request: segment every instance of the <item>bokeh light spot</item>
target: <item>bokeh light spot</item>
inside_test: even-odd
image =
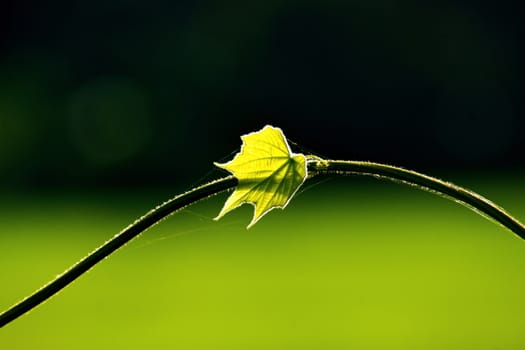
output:
[[[70,124],[70,133],[73,144],[84,157],[90,162],[101,165],[121,162],[139,153],[146,145],[152,133],[150,119],[150,108],[148,98],[143,89],[135,83],[125,80],[107,78],[95,81],[83,86],[72,94],[69,102]]]

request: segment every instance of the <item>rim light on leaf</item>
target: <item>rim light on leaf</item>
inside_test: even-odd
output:
[[[254,214],[248,228],[252,226],[263,216],[274,208],[285,208],[293,196],[305,180],[307,176],[306,157],[302,154],[296,154],[292,152],[281,129],[267,125],[259,131],[241,136],[242,144],[241,149],[230,162],[222,164],[215,163],[215,165],[228,171],[237,178],[238,184],[235,190],[229,197],[215,220],[219,219],[229,212],[245,203],[253,204],[254,208]]]

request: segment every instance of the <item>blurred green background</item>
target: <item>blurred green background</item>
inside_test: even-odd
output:
[[[492,3],[462,1],[419,2],[406,0],[312,1],[61,1],[6,0],[0,6],[0,308],[4,308],[36,289],[155,205],[196,184],[222,175],[212,169],[212,162],[227,159],[240,145],[239,136],[270,124],[281,127],[294,144],[294,151],[314,152],[328,158],[374,160],[423,171],[474,189],[523,219],[524,131],[523,25],[518,1]],[[0,349],[143,348],[149,345],[194,349],[524,349],[525,246],[509,232],[453,203],[395,185],[366,179],[331,180],[302,193],[285,212],[273,211],[247,233],[250,207],[238,210],[217,223],[212,221],[226,197],[219,196],[170,218],[120,251],[43,306],[0,331]]]
[[[415,190],[376,180],[353,178],[333,181],[300,194],[285,211],[274,210],[249,231],[245,230],[252,209],[243,207],[217,222],[212,221],[225,199],[225,194],[196,205],[166,220],[126,246],[46,303],[0,331],[1,349],[141,349],[145,348],[218,349],[514,349],[524,349],[525,305],[524,292],[525,246],[519,238],[455,203]],[[95,194],[27,197],[4,206],[0,240],[1,286],[0,305],[7,306],[44,283],[116,232],[166,194],[149,191],[145,193],[116,193],[102,197]],[[525,205],[525,199],[515,194],[515,189],[525,186],[524,180],[508,176],[492,179],[462,178],[518,214]]]

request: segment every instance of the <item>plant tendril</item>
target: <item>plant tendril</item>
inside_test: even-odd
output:
[[[32,294],[0,314],[0,328],[31,310],[60,291],[109,255],[146,230],[173,213],[192,204],[224,191],[232,189],[238,185],[238,179],[232,176],[228,176],[195,188],[176,197],[158,206],[140,218],[50,282]],[[493,220],[513,232],[521,238],[525,240],[525,226],[500,207],[476,193],[448,182],[413,171],[393,166],[378,163],[357,161],[326,160],[316,156],[306,156],[306,161],[308,172],[308,180],[320,175],[364,175],[387,179],[416,187],[454,200]]]

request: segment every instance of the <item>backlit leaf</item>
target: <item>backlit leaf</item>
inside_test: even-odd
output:
[[[248,228],[254,225],[261,217],[274,208],[284,208],[289,202],[298,189],[305,180],[307,175],[306,160],[305,155],[292,153],[281,129],[266,125],[262,130],[241,136],[243,143],[240,150],[230,162],[216,165],[232,173],[238,180],[238,184],[235,190],[227,200],[224,206],[215,220],[219,219],[227,213],[245,203],[253,204],[254,208],[254,214]]]

